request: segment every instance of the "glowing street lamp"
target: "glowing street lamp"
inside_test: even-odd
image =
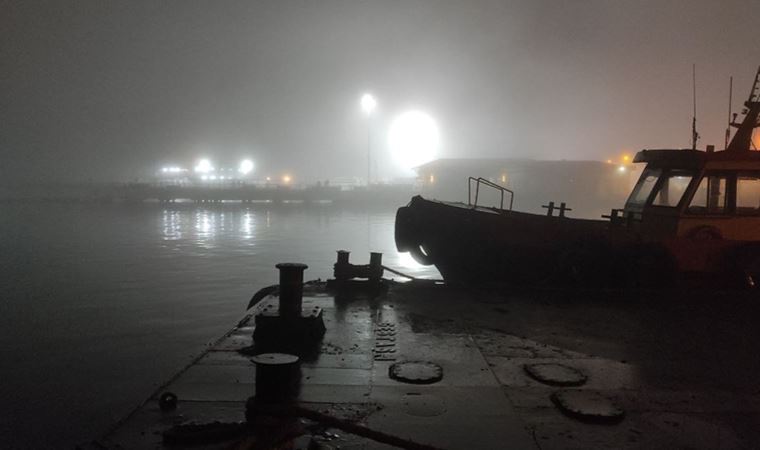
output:
[[[367,115],[371,115],[377,105],[377,101],[371,94],[367,93],[361,97],[360,102],[361,108],[363,112]]]
[[[377,106],[377,101],[371,94],[365,93],[360,100],[360,107],[367,117],[367,184],[369,187],[371,180],[371,123],[369,119],[373,112]]]
[[[253,171],[254,167],[254,163],[249,159],[246,159],[242,161],[241,162],[238,169],[239,173],[243,175],[247,175]]]

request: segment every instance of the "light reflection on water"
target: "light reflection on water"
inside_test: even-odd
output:
[[[161,212],[162,241],[178,246],[200,250],[219,250],[221,259],[226,250],[239,254],[240,246],[249,247],[256,246],[263,247],[269,257],[275,258],[278,254],[282,260],[308,260],[312,265],[311,274],[317,269],[319,277],[324,278],[332,275],[324,270],[332,267],[335,250],[344,249],[352,251],[352,263],[365,264],[370,251],[384,252],[384,263],[415,276],[437,278],[438,274],[434,268],[424,266],[418,263],[407,253],[397,254],[393,240],[393,223],[395,216],[391,213],[350,212],[335,210],[320,210],[302,211],[296,206],[278,210],[227,206],[223,209],[199,208],[164,208]],[[259,223],[264,228],[258,229]],[[401,279],[391,274],[386,275]]]
[[[270,220],[268,211],[263,213],[255,213],[249,210],[227,212],[204,209],[194,210],[183,210],[164,209],[161,216],[164,241],[175,241],[187,238],[204,247],[211,246],[218,237],[223,236],[233,239],[251,240],[255,238],[257,214],[265,214],[266,224],[268,228]]]
[[[164,210],[162,215],[163,229],[164,240],[173,240],[182,239],[183,235],[182,236],[181,228],[179,223],[180,219],[179,211],[169,210]]]
[[[210,341],[221,335],[241,317],[253,291],[277,282],[276,262],[294,261],[308,263],[307,279],[330,278],[337,249],[351,250],[351,263],[367,264],[370,251],[382,251],[384,264],[415,276],[438,278],[437,270],[417,264],[408,254],[397,254],[393,238],[394,212],[344,211],[330,207],[309,208],[304,205],[271,206],[169,207],[46,205],[2,205],[0,220],[0,361],[0,395],[13,415],[5,418],[0,412],[0,428],[9,426],[13,433],[0,432],[0,448],[43,448],[70,447],[96,435],[150,393],[157,382],[164,381]],[[50,384],[50,373],[56,374],[56,384]],[[35,433],[43,427],[47,433]]]

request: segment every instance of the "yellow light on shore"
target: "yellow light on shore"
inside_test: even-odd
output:
[[[629,163],[631,158],[630,155],[626,154],[622,156],[622,159],[624,163]]]
[[[290,183],[292,179],[291,176],[286,174],[282,178],[283,183],[288,184]]]

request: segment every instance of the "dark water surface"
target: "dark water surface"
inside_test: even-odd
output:
[[[393,236],[394,211],[347,211],[328,206],[285,205],[280,207],[222,205],[216,208],[106,205],[0,204],[0,423],[0,448],[69,448],[96,436],[142,401],[163,382],[241,318],[248,301],[255,290],[277,282],[276,262],[296,261],[308,264],[306,279],[330,278],[337,248],[351,250],[353,263],[367,263],[369,250],[384,252],[384,263],[416,276],[439,277],[435,269],[420,266],[395,251]]]

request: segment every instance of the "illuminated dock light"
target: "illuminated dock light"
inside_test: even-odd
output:
[[[195,173],[206,174],[214,171],[214,167],[208,159],[200,159],[197,164],[194,168]]]
[[[161,168],[161,173],[166,174],[176,174],[184,172],[185,170],[179,167],[175,166],[167,166]]]
[[[375,110],[377,106],[377,102],[375,98],[369,93],[365,93],[360,100],[360,105],[362,110],[365,114],[370,115]]]
[[[407,111],[394,119],[390,126],[388,141],[392,156],[398,165],[408,170],[426,163],[436,158],[439,142],[439,131],[434,119],[429,115],[421,111]]]
[[[622,165],[618,167],[618,171],[620,172],[624,172],[626,171],[626,167]]]
[[[244,159],[246,160],[241,161],[240,166],[239,164],[238,172],[243,175],[247,175],[252,172],[254,168],[254,164],[252,160],[248,159]]]

